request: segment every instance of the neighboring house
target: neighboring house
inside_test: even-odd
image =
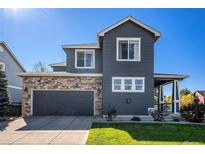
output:
[[[162,110],[161,106],[164,102],[163,89],[163,85],[171,83],[173,86],[173,94],[172,113],[179,113],[179,92],[178,81],[185,79],[188,76],[180,75],[154,73],[154,45],[160,36],[160,32],[137,20],[130,16],[129,16],[101,31],[97,35],[97,43],[84,44],[64,45],[62,47],[65,52],[67,57],[65,62],[57,63],[49,65],[53,68],[53,72],[49,73],[23,73],[19,75],[24,78],[23,104],[22,109],[23,115],[106,115],[111,109],[116,108],[118,116],[147,115],[149,110],[154,107],[154,88],[158,88],[159,92],[159,101],[158,109]]]
[[[23,82],[21,77],[17,76],[18,73],[25,72],[25,70],[21,63],[19,61],[11,50],[4,41],[0,41],[0,69],[4,71],[7,77],[8,83],[8,93],[10,101],[10,103],[20,103],[22,98],[22,92]]]
[[[195,98],[199,100],[199,103],[205,104],[205,91],[198,90],[195,92],[194,93]]]

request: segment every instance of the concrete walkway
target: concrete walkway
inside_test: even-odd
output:
[[[0,122],[0,144],[24,144],[22,145],[29,144],[41,144],[46,145],[51,144],[70,145],[68,144],[77,145],[75,144],[80,145],[85,144],[86,141],[89,133],[89,131],[93,121],[93,117],[79,116],[31,116],[33,117],[23,118],[19,118],[9,123],[4,122]]]

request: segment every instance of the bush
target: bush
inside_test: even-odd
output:
[[[114,107],[110,109],[107,114],[107,121],[112,121],[116,116],[117,111]]]
[[[138,117],[134,117],[130,120],[135,121],[140,121],[142,120]]]
[[[151,114],[154,119],[154,121],[163,121],[165,118],[164,114],[162,114],[164,113],[157,110],[155,110],[151,112]]]
[[[5,116],[8,110],[9,99],[7,89],[7,85],[8,85],[5,72],[0,69],[0,116]]]
[[[194,94],[189,94],[185,95],[182,95],[181,98],[181,103],[180,101],[181,106],[186,106],[184,105],[192,104],[195,100],[193,99],[195,99],[193,95]]]
[[[181,111],[180,111],[183,118],[184,118],[189,121],[194,122],[203,122],[205,115],[205,106],[204,104],[200,104],[195,102],[196,103],[189,104],[185,106],[183,106],[181,107]]]

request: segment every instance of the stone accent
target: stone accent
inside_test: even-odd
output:
[[[31,105],[32,99],[31,101],[32,90],[50,90],[77,90],[94,90],[95,92],[95,115],[102,115],[102,77],[87,77],[83,76],[79,77],[64,77],[48,76],[42,77],[31,76],[27,77],[23,77],[24,84],[23,88],[22,103],[22,116],[26,116],[30,115],[31,111]]]

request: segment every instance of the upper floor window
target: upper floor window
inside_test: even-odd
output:
[[[3,46],[0,45],[0,52],[3,52],[4,50]]]
[[[0,62],[0,70],[5,71],[5,64],[2,62]]]
[[[76,50],[75,53],[75,68],[85,68],[90,69],[95,68],[95,52],[94,50],[90,50],[85,49],[81,50]]]
[[[139,38],[117,38],[117,45],[116,50],[117,48],[117,55],[116,53],[117,59],[117,61],[139,61],[141,60],[140,56],[141,48],[141,39]]]
[[[112,80],[112,91],[115,92],[144,92],[145,90],[145,81],[144,77],[113,77]]]

